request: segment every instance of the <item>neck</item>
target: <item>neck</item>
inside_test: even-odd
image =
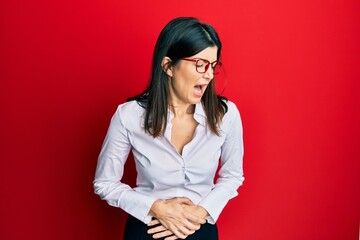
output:
[[[174,115],[174,117],[176,117],[180,118],[187,115],[193,114],[195,110],[195,105],[193,104],[178,104],[170,103],[169,108],[170,106],[170,111],[172,111]]]

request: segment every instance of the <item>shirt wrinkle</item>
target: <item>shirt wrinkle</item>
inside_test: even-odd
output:
[[[188,197],[194,204],[198,204],[207,210],[210,216],[208,219],[210,223],[215,223],[225,205],[235,194],[229,192],[236,192],[244,179],[242,164],[243,150],[242,129],[240,116],[235,105],[228,100],[229,109],[223,118],[220,128],[225,130],[221,136],[212,133],[206,126],[206,116],[201,102],[195,105],[194,119],[200,124],[196,127],[192,141],[184,146],[182,156],[171,143],[171,133],[173,113],[169,111],[164,136],[157,139],[146,133],[142,127],[145,110],[134,101],[131,101],[120,105],[114,115],[99,156],[94,183],[95,192],[110,204],[121,208],[133,216],[146,223],[151,220],[147,213],[156,199],[167,199],[177,197]],[[129,151],[132,151],[137,171],[136,187],[132,188],[122,181],[124,167]],[[222,161],[221,174],[217,180],[218,184],[214,183],[214,177],[218,167],[220,156]]]

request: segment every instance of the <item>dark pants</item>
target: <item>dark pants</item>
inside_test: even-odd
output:
[[[130,215],[129,215],[126,222],[124,236],[123,240],[154,240],[151,235],[147,233],[147,230],[151,228],[147,226],[147,225],[135,218]],[[202,227],[194,233],[195,234],[190,235],[185,239],[187,240],[218,240],[218,232],[216,224],[214,225],[207,223],[204,224],[200,226]],[[165,238],[162,238],[158,240],[162,240]]]

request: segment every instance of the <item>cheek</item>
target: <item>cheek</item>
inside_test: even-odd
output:
[[[201,77],[200,75],[199,77],[199,74],[190,73],[185,76],[184,77],[185,82],[188,87],[193,88],[196,84],[197,83],[198,83]]]
[[[185,66],[178,69],[173,76],[174,83],[174,87],[181,91],[186,92],[193,92],[194,85],[199,81],[201,77],[198,73],[193,71],[195,69],[188,67],[190,68],[185,68]]]
[[[176,74],[179,79],[181,79],[188,84],[190,84],[194,85],[201,77],[201,76],[198,72],[197,74],[195,67],[192,65],[188,64],[186,65],[182,65],[177,69]]]

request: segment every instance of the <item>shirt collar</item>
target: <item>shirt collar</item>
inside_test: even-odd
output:
[[[203,106],[201,102],[200,102],[195,105],[194,119],[200,124],[204,126],[205,126],[206,122],[206,116]]]

